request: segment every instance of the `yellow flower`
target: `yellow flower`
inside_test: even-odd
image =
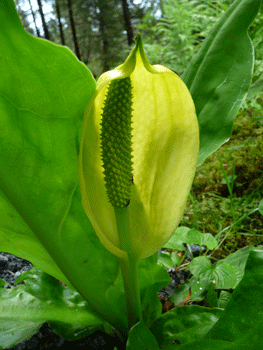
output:
[[[96,89],[86,109],[82,132],[79,163],[79,174],[83,205],[97,235],[105,247],[114,254],[123,259],[127,252],[121,250],[116,219],[116,212],[113,205],[119,205],[129,211],[130,251],[138,259],[148,257],[164,246],[178,225],[183,213],[195,172],[199,149],[199,129],[193,101],[187,87],[179,77],[170,70],[160,65],[152,66],[147,62],[141,38],[138,34],[136,45],[125,62],[114,70],[104,73],[98,80]],[[127,149],[119,154],[125,154],[120,174],[124,188],[123,190],[118,180],[114,186],[115,178],[110,165],[109,169],[104,163],[111,162],[117,149],[121,149],[119,143],[122,135],[131,142],[125,143]],[[130,82],[131,86],[131,95],[128,88],[120,89],[117,82],[123,82],[124,86]],[[118,112],[114,106],[116,100],[122,112]],[[107,119],[109,115],[113,116],[103,124],[101,118]],[[131,129],[129,126],[129,115],[131,108]],[[118,129],[114,132],[114,120]],[[130,178],[130,187],[126,181]],[[112,191],[113,206],[110,196]],[[124,175],[125,165],[128,169]],[[118,85],[114,88],[113,81]],[[126,113],[128,122],[125,124]],[[111,148],[107,154],[107,147]],[[112,92],[110,97],[109,86]],[[112,143],[117,145],[114,149]]]

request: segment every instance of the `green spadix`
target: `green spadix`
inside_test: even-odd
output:
[[[98,236],[105,247],[120,258],[124,258],[128,250],[138,259],[148,257],[164,246],[178,225],[182,215],[194,176],[199,152],[199,129],[193,101],[187,88],[181,79],[169,69],[159,65],[151,66],[148,62],[144,52],[141,36],[138,35],[136,45],[125,62],[114,70],[104,73],[98,80],[96,90],[86,109],[82,132],[79,162],[79,172],[83,206]],[[125,224],[130,233],[129,247],[121,244],[119,218],[125,212]]]

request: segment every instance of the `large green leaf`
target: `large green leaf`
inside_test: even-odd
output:
[[[248,28],[253,21],[259,9],[261,0],[236,0],[218,21],[213,28],[200,49],[188,66],[182,77],[189,89],[195,103],[200,130],[200,148],[198,164],[199,165],[222,144],[227,141],[231,134],[233,124],[240,105],[249,88],[251,81],[253,69],[254,53],[252,43],[247,33]]]
[[[15,9],[14,0],[2,0],[0,4],[0,77],[0,207],[1,211],[0,222],[0,250],[9,252],[31,261],[35,266],[65,282],[69,286],[73,285],[78,292],[87,300],[96,314],[103,318],[110,319],[113,325],[126,332],[127,324],[124,308],[125,301],[110,298],[106,291],[114,289],[119,270],[118,259],[108,252],[99,241],[83,209],[78,184],[78,152],[79,136],[85,107],[95,88],[96,84],[89,70],[65,47],[55,45],[48,41],[33,37],[24,30]]]
[[[154,324],[151,328],[152,333],[156,338],[161,348],[168,350],[177,348],[181,344],[189,343],[194,339],[200,339],[209,331],[218,320],[223,313],[223,309],[211,309],[193,305],[194,306],[177,307],[162,315]]]
[[[142,321],[141,321],[134,326],[133,326],[129,333],[129,335],[126,348],[128,350],[160,350],[160,349],[157,342],[155,338],[151,332],[145,325]]]
[[[49,323],[54,331],[68,340],[74,340],[88,335],[95,330],[104,328],[102,322],[90,312],[87,304],[83,298],[77,293],[66,287],[61,286],[55,278],[33,267],[32,270],[20,276],[19,281],[25,281],[26,285],[20,285],[12,289],[8,289],[0,288],[0,294],[1,302],[0,307],[1,311],[0,316],[0,348],[5,348],[10,347],[29,338],[38,331],[40,325],[45,322]]]

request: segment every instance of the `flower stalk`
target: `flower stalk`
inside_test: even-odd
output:
[[[132,245],[131,242],[131,238],[129,226],[129,207],[125,208],[119,208],[115,207],[116,220],[119,234],[120,244],[121,249],[127,252],[127,256],[123,258],[119,258],[123,281],[126,300],[127,309],[128,327],[129,329],[139,321],[142,319],[141,303],[140,298],[138,275],[138,258],[135,257],[131,249]]]

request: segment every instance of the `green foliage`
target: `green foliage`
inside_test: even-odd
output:
[[[44,322],[48,322],[56,333],[68,340],[74,340],[88,335],[98,329],[104,330],[101,320],[95,317],[89,312],[89,308],[86,301],[77,293],[68,288],[63,286],[53,277],[35,268],[26,273],[22,274],[16,282],[20,282],[25,281],[25,285],[21,284],[15,288],[11,289],[0,288],[1,306],[1,312],[0,316],[1,324],[0,331],[1,347],[8,348],[27,339],[37,332],[40,327]],[[19,303],[15,302],[19,297]]]
[[[191,244],[196,244],[202,246],[206,246],[209,250],[213,249],[217,246],[217,242],[213,236],[211,234],[207,233],[202,233],[195,229],[191,229],[187,227],[181,226],[180,227],[176,229],[170,240],[166,243],[165,248],[181,250],[185,250],[180,248],[184,247],[183,246],[182,243]]]
[[[159,18],[155,18],[155,26],[152,25],[153,19],[148,12],[139,28],[144,33],[145,31],[147,44],[146,46],[148,57],[154,62],[163,64],[176,71],[180,76],[186,68],[187,64],[198,50],[200,46],[215,23],[218,19],[229,6],[230,1],[221,1],[217,2],[209,0],[204,2],[199,0],[190,1],[180,0],[166,0],[164,3],[163,16]],[[147,36],[150,39],[147,41]]]
[[[176,71],[180,76],[184,71],[187,64],[198,50],[201,44],[217,20],[223,12],[223,8],[221,8],[219,4],[215,4],[211,1],[202,2],[197,0],[191,1],[175,0],[167,0],[164,4],[164,16],[160,18],[156,27],[157,33],[160,39],[159,46],[154,43],[153,49],[159,47],[158,52],[150,51],[149,54],[150,58],[158,63],[161,62],[166,65],[171,69]]]
[[[205,1],[196,0],[192,1],[178,0],[165,0],[164,6],[163,16],[159,18],[148,11],[138,28],[144,34],[145,32],[146,42],[145,47],[149,58],[152,62],[164,64],[171,69],[182,75],[186,68],[188,63],[200,48],[205,39],[209,34],[213,26],[234,1],[230,0],[216,1],[209,0]],[[247,98],[243,103],[242,108],[248,108],[249,105],[261,109],[263,104],[261,97],[263,90],[262,76],[263,66],[262,60],[263,52],[263,43],[262,34],[263,26],[262,13],[263,5],[261,4],[259,14],[250,29],[249,34],[253,42],[255,53],[255,60],[253,80]]]
[[[220,145],[227,141],[231,134],[233,123],[242,101],[251,83],[253,63],[253,46],[247,32],[250,25],[253,21],[258,11],[261,1],[256,1],[250,0],[248,1],[235,2],[223,15],[210,32],[201,48],[191,61],[182,77],[190,91],[194,101],[200,130],[200,147],[198,165],[202,164],[209,154],[217,150]],[[244,16],[242,22],[239,17],[248,12],[250,16]],[[200,81],[206,82],[200,86]]]
[[[250,34],[255,50],[254,76],[253,77],[252,84],[250,87],[247,98],[243,103],[243,108],[245,109],[249,107],[253,107],[261,111],[263,104],[262,96],[263,92],[263,59],[262,61],[263,53],[263,3],[261,3],[260,9],[256,19],[255,20],[250,29]]]
[[[163,252],[158,255],[158,263],[168,268],[174,266],[178,269],[190,270],[192,276],[185,284],[180,286],[176,290],[174,294],[170,296],[169,301],[176,305],[181,303],[188,297],[190,287],[191,291],[188,301],[200,301],[205,300],[206,305],[217,307],[222,306],[222,297],[218,290],[226,290],[235,288],[243,277],[245,265],[249,252],[256,248],[249,246],[234,253],[229,255],[227,259],[218,261],[212,264],[210,258],[212,254],[208,255],[210,250],[216,250],[220,245],[220,237],[216,240],[211,234],[203,234],[194,229],[191,230],[186,227],[179,227],[166,245],[170,252]],[[188,244],[197,244],[201,247],[207,247],[204,255],[200,249],[200,256],[195,257],[191,254],[191,261],[186,260],[187,253],[192,251]],[[173,248],[173,253],[169,250]],[[223,304],[226,305],[226,299]]]
[[[263,324],[262,312],[263,304],[261,296],[263,283],[263,255],[262,251],[254,250],[249,255],[243,278],[234,291],[230,300],[225,309],[209,309],[199,306],[191,306],[176,308],[162,315],[154,324],[150,329],[155,336],[161,349],[166,350],[175,349],[178,347],[183,350],[202,350],[212,348],[218,350],[231,349],[229,350],[243,349],[255,350],[255,348],[263,345],[260,329],[262,328]]]
[[[126,348],[128,350],[133,350],[137,349],[146,350],[150,349],[153,350],[160,350],[160,349],[156,340],[156,339],[151,332],[145,325],[143,322],[139,322],[130,330]]]

